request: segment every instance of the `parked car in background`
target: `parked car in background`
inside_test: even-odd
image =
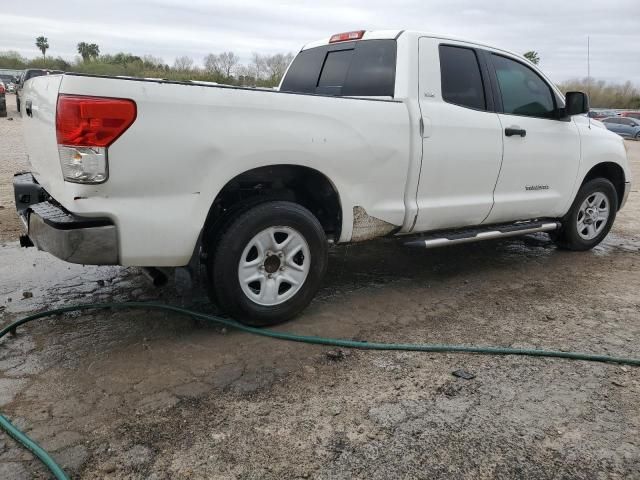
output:
[[[602,120],[602,122],[609,130],[614,132],[625,138],[633,138],[640,141],[640,120],[629,117],[611,117]]]
[[[588,115],[591,119],[592,118],[600,120],[611,117],[615,117],[620,115],[617,111],[613,110],[591,110]]]
[[[15,91],[16,78],[12,75],[6,74],[0,74],[0,81],[4,83],[6,90],[7,93],[14,93]]]
[[[5,96],[6,90],[6,88],[4,83],[0,79],[0,117],[7,117],[6,100]]]
[[[627,111],[621,113],[621,117],[630,118],[632,118],[640,120],[640,111]]]
[[[65,72],[59,70],[37,69],[28,69],[23,71],[15,89],[16,97],[16,101],[17,111],[20,112],[21,110],[21,104],[22,90],[25,82],[32,78],[45,75],[56,74],[60,74]]]

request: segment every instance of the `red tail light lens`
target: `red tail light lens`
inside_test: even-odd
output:
[[[135,120],[137,112],[135,102],[127,99],[64,95],[60,95],[57,102],[56,123],[57,140],[59,145],[98,147],[106,147],[111,144],[128,129]]]
[[[362,38],[365,32],[363,29],[359,31],[355,31],[336,34],[330,37],[329,43],[334,43],[346,41],[358,40]]]
[[[1,82],[0,84],[0,94],[1,94],[5,93],[6,89],[5,91],[5,87]]]

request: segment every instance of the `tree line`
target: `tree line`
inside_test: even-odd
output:
[[[640,89],[629,81],[621,83],[608,82],[591,78],[584,78],[580,79],[575,79],[563,82],[559,86],[563,92],[572,91],[582,91],[588,93],[591,108],[598,108],[633,109],[640,109]]]
[[[35,46],[42,52],[42,58],[28,59],[13,51],[0,52],[0,68],[14,69],[43,68],[101,75],[118,75],[175,80],[187,80],[208,81],[233,85],[269,87],[277,86],[294,56],[290,53],[270,55],[254,53],[250,61],[243,64],[235,53],[231,51],[207,55],[202,66],[198,66],[190,56],[181,56],[175,59],[173,65],[166,64],[163,59],[149,55],[139,56],[124,52],[113,54],[101,54],[99,46],[95,43],[79,42],[77,46],[78,57],[71,63],[59,56],[54,58],[45,56],[49,47],[48,38],[41,36],[36,38]],[[640,108],[640,89],[630,82],[618,83],[584,78],[562,82],[558,86],[563,92],[576,90],[588,92],[591,106],[595,108],[610,108],[633,109]],[[528,51],[523,56],[536,65],[540,62],[540,55],[535,51]]]
[[[203,65],[197,65],[191,56],[178,56],[172,65],[165,63],[163,59],[149,55],[140,56],[125,52],[110,54],[101,54],[99,46],[95,43],[81,42],[76,45],[78,55],[74,61],[70,62],[59,56],[53,57],[45,55],[49,47],[48,38],[41,36],[36,39],[36,46],[42,53],[42,58],[28,59],[14,51],[0,52],[0,68],[15,69],[42,68],[100,75],[117,75],[174,80],[189,80],[206,81],[243,86],[273,87],[278,85],[293,57],[292,53],[280,53],[272,55],[253,53],[249,62],[242,63],[239,56],[231,51],[206,55]]]

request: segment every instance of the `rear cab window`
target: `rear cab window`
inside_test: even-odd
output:
[[[306,93],[338,96],[393,97],[395,88],[396,54],[396,40],[384,39],[382,40],[364,40],[339,43],[303,50],[296,57],[283,80],[280,90],[285,92]]]
[[[42,76],[46,75],[46,71],[42,70],[28,70],[26,73],[24,80],[25,82],[30,79],[35,77]]]

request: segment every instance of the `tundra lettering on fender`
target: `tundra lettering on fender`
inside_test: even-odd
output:
[[[15,176],[16,205],[27,230],[22,242],[74,263],[180,268],[180,277],[205,267],[211,299],[240,321],[253,325],[271,325],[293,317],[307,307],[321,284],[327,265],[330,244],[365,241],[382,236],[395,236],[407,246],[429,248],[547,231],[561,248],[584,250],[595,247],[608,233],[632,186],[623,140],[583,115],[589,111],[588,97],[579,91],[562,94],[537,67],[516,54],[470,41],[409,31],[355,31],[336,34],[304,46],[290,65],[278,90],[77,74],[44,75],[25,81],[19,98],[32,114],[22,119],[32,171]]]

